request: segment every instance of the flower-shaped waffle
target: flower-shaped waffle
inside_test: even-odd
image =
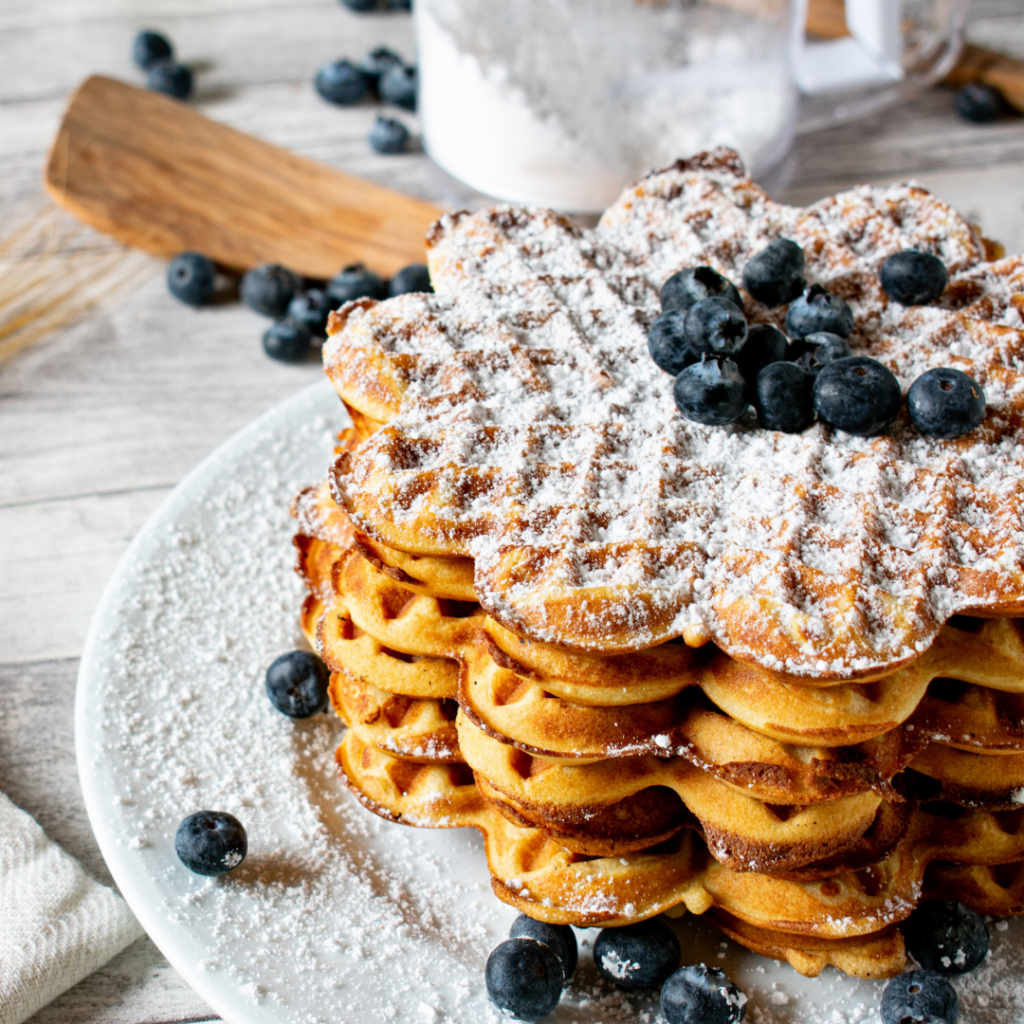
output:
[[[384,426],[339,458],[332,475],[335,495],[360,532],[410,554],[473,557],[476,593],[487,613],[521,635],[601,654],[639,650],[680,635],[693,645],[711,639],[731,656],[793,675],[823,680],[876,677],[921,654],[953,613],[1013,614],[1024,610],[1022,363],[1024,349],[1024,262],[998,259],[970,223],[915,186],[861,187],[801,210],[775,203],[747,178],[735,155],[723,150],[658,171],[626,191],[593,231],[580,231],[554,213],[507,208],[442,217],[427,240],[435,295],[408,295],[379,304],[363,299],[334,315],[323,358],[339,393],[361,422]],[[971,374],[985,388],[988,406],[982,426],[954,442],[922,437],[903,413],[885,437],[852,437],[820,423],[795,436],[760,428],[752,413],[727,428],[686,422],[675,410],[672,382],[648,357],[646,338],[664,279],[683,266],[710,264],[739,285],[745,262],[780,235],[804,248],[808,283],[822,283],[849,303],[856,317],[851,347],[885,362],[905,389],[926,368],[951,364]],[[938,304],[906,308],[889,301],[877,282],[878,268],[889,255],[909,247],[934,252],[946,265],[950,283]],[[749,321],[780,323],[786,309],[768,310],[743,294]]]

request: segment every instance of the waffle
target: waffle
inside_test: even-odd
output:
[[[383,818],[429,827],[475,826],[483,833],[495,894],[535,917],[580,925],[620,925],[659,913],[702,913],[739,942],[813,975],[830,964],[857,976],[889,976],[906,962],[898,925],[922,898],[958,898],[986,914],[1024,912],[1024,624],[1024,575],[1019,432],[1024,325],[1024,262],[1003,258],[957,213],[916,187],[859,188],[803,211],[777,205],[746,178],[734,154],[719,150],[652,175],[630,188],[593,231],[581,231],[551,212],[508,208],[442,217],[427,237],[434,294],[352,302],[332,316],[324,365],[352,417],[326,482],[295,499],[299,569],[310,587],[300,622],[331,671],[330,700],[349,728],[336,760],[357,799]],[[677,416],[669,378],[650,362],[645,343],[663,281],[682,266],[707,263],[738,282],[748,259],[780,234],[802,244],[808,278],[847,300],[856,315],[851,347],[887,363],[904,386],[930,366],[955,364],[986,387],[987,417],[974,433],[953,442],[922,438],[903,415],[884,438],[851,437],[819,423],[797,436],[761,430],[751,414],[728,428],[705,428]],[[950,275],[940,303],[900,308],[881,292],[876,271],[887,255],[912,246],[939,254]],[[784,313],[743,297],[749,321],[782,325]]]

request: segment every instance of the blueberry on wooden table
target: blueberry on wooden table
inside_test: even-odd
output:
[[[395,10],[400,10],[407,11],[411,10],[412,4],[412,0],[385,0],[385,5],[388,9]]]
[[[1000,93],[990,86],[979,83],[969,83],[957,91],[954,101],[954,108],[960,117],[976,123],[991,123],[998,119],[1003,110],[1003,101]]]
[[[303,360],[312,349],[312,334],[308,327],[301,323],[286,318],[274,322],[262,335],[262,346],[267,355],[279,361],[293,363]]]
[[[799,364],[788,361],[776,361],[762,368],[756,379],[753,401],[761,425],[766,428],[787,433],[799,433],[814,422],[813,394],[813,378],[805,372]]]
[[[409,146],[410,134],[407,128],[399,120],[378,115],[374,125],[368,137],[369,145],[377,152],[383,154],[395,154],[405,152]]]
[[[720,970],[700,964],[683,967],[673,973],[665,982],[661,990],[660,1003],[662,1013],[669,1024],[738,1024],[744,1019],[747,997]]]
[[[138,33],[132,44],[132,58],[134,63],[143,70],[147,70],[154,64],[159,61],[173,58],[173,47],[167,38],[159,32],[148,30],[143,30]]]
[[[852,331],[854,319],[852,310],[846,302],[829,292],[821,285],[816,284],[811,286],[790,304],[785,321],[787,334],[793,339],[801,338],[816,332],[827,332],[846,339]]]
[[[240,295],[244,303],[252,310],[262,315],[277,318],[285,316],[291,300],[301,288],[301,280],[295,273],[278,264],[265,264],[247,271],[243,276],[240,287]]]
[[[846,341],[839,335],[824,331],[819,331],[798,339],[790,346],[790,358],[810,374],[815,377],[825,365],[838,359],[850,356],[852,352]]]
[[[381,76],[392,67],[404,67],[405,63],[401,56],[385,46],[380,46],[370,51],[361,58],[358,65],[359,70],[376,86]]]
[[[718,296],[700,300],[689,308],[685,315],[683,333],[688,349],[698,355],[705,353],[716,356],[731,356],[740,350],[747,338],[748,328],[746,319],[741,309],[728,299]]]
[[[304,325],[313,336],[326,337],[326,328],[329,315],[334,306],[324,290],[316,288],[310,288],[296,294],[289,303],[286,313],[287,319]]]
[[[377,84],[378,94],[382,100],[410,111],[415,111],[417,104],[418,72],[416,67],[410,67],[403,64],[389,67],[381,76]]]
[[[197,252],[183,252],[175,257],[168,266],[167,277],[168,288],[172,295],[180,301],[193,306],[200,306],[208,303],[214,294],[216,275],[214,264],[205,256]]]
[[[688,366],[677,375],[673,389],[674,398],[679,411],[686,419],[707,425],[719,426],[734,422],[746,412],[749,402],[746,383],[736,364],[731,360],[722,358],[707,357]]]
[[[339,0],[342,4],[351,10],[358,12],[363,13],[373,10],[378,6],[377,0]]]
[[[956,1024],[958,1013],[958,999],[956,991],[945,977],[934,971],[922,969],[906,972],[891,979],[883,991],[880,1009],[882,1024],[900,1024],[906,1018],[921,1019],[929,1015],[944,1021],[948,1024]]]
[[[564,973],[562,962],[549,946],[532,938],[518,937],[501,942],[489,955],[485,969],[485,978],[488,995],[493,1005],[505,1014],[519,1020],[531,1022],[549,1014],[560,1001]]]
[[[901,394],[898,381],[888,368],[877,361],[865,356],[850,356],[830,362],[821,369],[814,383],[814,408],[821,419],[836,428],[858,436],[871,436],[879,433],[894,422],[899,412]]]
[[[433,292],[428,267],[424,264],[410,264],[398,271],[388,283],[388,293],[390,297],[411,293],[425,293]]]
[[[980,384],[967,374],[954,368],[938,367],[925,372],[916,379],[908,391],[907,406],[912,422],[922,434],[942,439],[959,437],[975,429],[984,419],[986,403],[985,393]]]
[[[923,305],[938,299],[944,290],[947,282],[946,268],[940,259],[932,254],[911,250],[904,250],[889,257],[882,265],[879,275],[881,286],[889,298],[904,306]]]
[[[684,332],[686,313],[680,310],[673,309],[659,315],[652,323],[648,333],[648,351],[655,364],[662,370],[675,376],[688,366],[697,361],[699,357],[689,349]]]
[[[969,972],[986,958],[989,947],[989,935],[987,927],[979,914],[961,903],[950,901],[930,901],[920,905],[900,927],[908,951],[922,967],[947,976]]]
[[[246,830],[238,820],[228,812],[204,810],[189,815],[179,824],[175,836],[175,850],[180,860],[187,868],[195,873],[208,876],[223,874],[237,867],[246,856],[248,844]]]
[[[779,238],[775,240],[753,257],[744,268],[742,276],[744,287],[756,300],[769,307],[783,305],[797,298],[803,291],[806,283],[803,276],[805,260],[802,248],[792,240]]]
[[[593,954],[595,964],[599,972],[617,987],[629,990],[658,988],[679,965],[681,949],[678,939],[672,930],[664,921],[652,919],[621,927],[602,929],[594,943]]]
[[[578,961],[578,947],[575,934],[570,925],[555,925],[535,920],[524,914],[520,914],[514,922],[509,931],[509,938],[531,938],[548,946],[558,958],[563,968],[563,986],[571,980]]]
[[[186,67],[169,59],[154,62],[147,70],[147,87],[151,90],[180,99],[185,99],[191,94],[193,87],[193,79],[191,71]]]
[[[368,93],[371,83],[368,77],[348,59],[340,59],[321,66],[317,71],[314,78],[314,86],[318,94],[326,100],[336,105],[352,105],[358,103]]]
[[[387,297],[388,288],[386,283],[379,275],[368,269],[360,262],[345,267],[327,283],[326,290],[327,295],[336,308],[347,302],[363,298],[370,298],[380,300]]]
[[[685,311],[701,300],[717,296],[732,301],[742,312],[743,306],[741,297],[735,286],[726,278],[709,266],[686,267],[669,277],[662,287],[660,294],[662,311],[677,310]]]
[[[281,655],[272,662],[265,673],[265,689],[271,704],[281,713],[293,718],[307,718],[317,713],[326,707],[329,681],[329,671],[323,661],[314,653],[302,650],[295,650]]]

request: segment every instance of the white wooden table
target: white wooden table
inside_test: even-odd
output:
[[[103,881],[111,881],[86,819],[75,770],[72,725],[75,675],[86,632],[103,586],[132,536],[180,478],[214,447],[262,411],[320,376],[315,362],[290,367],[265,358],[258,339],[266,323],[239,304],[194,311],[175,302],[165,290],[163,265],[152,259],[134,284],[70,328],[56,332],[0,369],[0,789],[37,818],[47,832]],[[129,59],[131,39],[139,28],[156,27],[171,35],[183,60],[198,69],[197,105],[210,116],[332,165],[442,204],[462,205],[472,198],[421,155],[377,157],[364,142],[375,112],[370,106],[344,110],[320,102],[309,84],[315,67],[330,58],[359,55],[383,41],[412,59],[412,35],[407,14],[355,15],[333,0],[73,0],[8,0],[0,5],[0,236],[41,203],[40,172],[70,90],[90,73],[101,72],[141,82]],[[950,91],[940,89],[863,122],[797,140],[779,197],[802,204],[858,181],[914,177],[966,212],[1011,251],[1024,251],[1024,118],[977,127],[953,116]],[[146,938],[32,1018],[34,1024],[177,1022],[215,1019]],[[971,38],[1024,57],[1024,11],[1019,0],[976,0]]]

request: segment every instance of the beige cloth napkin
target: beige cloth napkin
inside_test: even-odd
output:
[[[103,964],[144,933],[122,897],[87,876],[78,862],[49,840],[36,822],[0,792],[0,1024],[18,1024]]]

